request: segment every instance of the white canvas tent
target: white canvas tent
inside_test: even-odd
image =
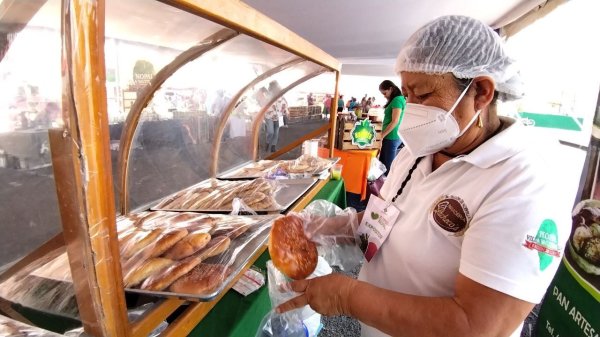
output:
[[[480,19],[496,29],[505,26],[532,10],[546,3],[545,0],[425,0],[418,1],[410,0],[331,0],[327,1],[317,0],[245,0],[246,3],[278,21],[340,60],[343,64],[342,74],[350,75],[392,76],[394,59],[405,40],[418,28],[427,22],[439,16],[454,14],[467,15]]]

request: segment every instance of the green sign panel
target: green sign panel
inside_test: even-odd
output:
[[[600,337],[600,201],[592,200],[586,200],[577,205],[573,213],[573,227],[565,251],[564,257],[556,275],[547,292],[539,316],[536,326],[536,337]],[[552,230],[552,226],[545,226],[544,231]],[[540,268],[547,263],[540,259]]]
[[[362,149],[363,148],[371,147],[374,143],[376,139],[376,132],[375,128],[368,119],[364,119],[364,120],[356,122],[351,132],[351,140],[352,144],[357,146]]]

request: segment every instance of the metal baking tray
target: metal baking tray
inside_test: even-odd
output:
[[[250,260],[267,242],[270,229],[274,220],[281,215],[260,215],[251,217],[259,220],[251,226],[247,232],[232,240],[230,247],[223,254],[206,259],[201,263],[217,263],[225,261],[229,261],[228,266],[231,270],[230,275],[210,294],[199,295],[176,293],[168,291],[152,291],[133,288],[125,288],[126,292],[166,298],[173,298],[185,300],[204,302],[212,301],[223,292],[236,276],[240,274],[243,268]],[[71,284],[72,280],[67,258],[65,253],[31,273],[32,276]],[[58,268],[59,263],[62,267]]]
[[[222,180],[250,180],[259,178],[264,177],[266,171],[263,171],[259,174],[250,175],[246,175],[240,176],[242,170],[251,167],[258,162],[250,161],[236,166],[230,169],[219,174],[216,178]],[[274,160],[278,165],[282,160]]]
[[[131,288],[126,288],[126,292],[136,293],[153,296],[203,302],[208,302],[213,300],[220,295],[234,278],[239,275],[243,268],[257,251],[267,243],[270,230],[273,222],[279,215],[264,215],[259,217],[265,218],[263,220],[256,223],[245,233],[233,240],[230,247],[223,254],[203,260],[202,263],[218,263],[224,259],[233,259],[233,263],[228,265],[231,269],[231,273],[212,293],[203,295],[184,294],[165,291],[153,291]]]
[[[241,165],[237,166],[218,175],[216,179],[225,180],[249,180],[264,177],[267,171],[263,171],[260,175],[249,175],[239,176],[242,170],[250,167],[256,162],[249,162]],[[336,157],[334,158],[322,158],[330,161],[331,162],[327,167],[320,171],[311,173],[307,172],[307,176],[304,176],[305,179],[311,176],[318,177],[329,170],[332,166],[339,162],[340,158]]]
[[[278,212],[284,212],[306,193],[319,180],[316,178],[303,178],[301,179],[290,179],[276,180],[277,183],[281,185],[274,197],[279,206],[267,209],[253,210],[259,214]],[[171,200],[188,189],[175,193],[161,200],[150,209],[154,211],[160,210],[163,211],[190,212],[213,213],[229,213],[233,211],[231,207],[220,209],[207,209],[203,208],[195,209],[185,209],[157,208],[162,202]],[[197,188],[210,184],[210,180],[207,180],[191,187],[187,189]]]

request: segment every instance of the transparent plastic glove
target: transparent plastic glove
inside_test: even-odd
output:
[[[307,206],[302,212],[294,215],[302,218],[306,235],[314,242],[318,245],[319,255],[323,256],[328,263],[339,267],[345,271],[351,270],[361,263],[363,255],[358,247],[356,237],[356,233],[359,223],[357,212],[352,208],[347,208],[343,210],[336,205],[326,200],[316,200]]]

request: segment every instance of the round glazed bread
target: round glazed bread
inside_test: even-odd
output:
[[[298,216],[286,216],[275,220],[271,229],[269,239],[268,249],[274,265],[278,269],[287,276],[293,279],[298,280],[306,278],[315,270],[318,260],[318,255],[315,243],[309,240],[305,234],[302,221]]]
[[[202,263],[196,267],[190,272],[173,283],[170,288],[171,292],[186,294],[197,294],[195,295],[209,294],[217,288],[231,273],[231,269],[224,265],[218,264],[204,264]]]
[[[211,235],[205,232],[199,231],[201,232],[195,232],[188,235],[168,250],[164,255],[167,258],[177,260],[187,257],[195,253],[207,245],[211,239]]]

